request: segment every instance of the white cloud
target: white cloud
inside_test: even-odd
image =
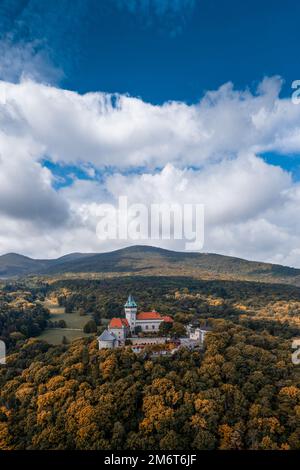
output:
[[[196,203],[203,203],[205,207],[205,250],[254,259],[293,264],[300,262],[299,253],[291,263],[290,255],[292,251],[297,249],[299,242],[300,224],[299,219],[300,185],[292,182],[291,176],[281,168],[269,165],[252,153],[237,158],[208,165],[203,170],[180,170],[168,164],[160,173],[128,176],[114,175],[107,180],[107,187],[115,199],[121,193],[128,196],[129,203],[142,202],[148,205],[153,202]],[[184,243],[178,242],[172,247],[184,250]],[[166,242],[163,246],[168,247]]]
[[[101,244],[96,238],[97,208],[99,204],[116,200],[121,195],[128,195],[130,202],[193,202],[206,204],[206,237],[205,250],[300,266],[299,238],[300,228],[299,218],[300,186],[292,180],[291,175],[282,169],[265,163],[257,154],[265,151],[300,152],[300,108],[287,99],[279,99],[281,80],[276,78],[263,80],[255,94],[245,91],[236,91],[231,84],[226,84],[215,92],[208,92],[198,104],[188,106],[184,103],[172,102],[156,106],[128,96],[112,96],[101,93],[80,94],[28,81],[15,84],[0,81],[0,252],[17,251],[41,257],[58,255],[73,251],[100,251],[121,246],[121,242]],[[52,188],[53,174],[39,163],[45,157],[59,163],[80,165],[90,179],[108,166],[114,170],[104,174],[101,181],[75,179],[71,186],[56,191]],[[165,247],[183,249],[182,244],[160,244]],[[135,172],[136,167],[144,168],[142,174]]]
[[[41,148],[30,139],[23,136],[22,138],[9,136],[5,133],[0,131],[0,213],[4,214],[13,218],[27,220],[48,226],[59,223],[63,223],[68,216],[67,204],[66,200],[62,201],[51,185],[53,175],[34,160],[40,154]]]
[[[99,167],[110,165],[119,167],[140,166],[164,166],[168,161],[183,167],[187,165],[200,166],[211,159],[219,160],[228,155],[235,156],[238,152],[289,151],[300,151],[300,107],[293,104],[291,100],[278,98],[281,82],[277,77],[263,80],[255,96],[248,91],[243,92],[235,91],[230,82],[214,92],[208,92],[199,104],[189,106],[180,102],[168,102],[160,106],[146,103],[139,99],[121,95],[113,96],[102,93],[91,93],[83,95],[27,81],[18,84],[0,83],[0,94],[5,102],[4,122],[12,133],[21,132],[27,135],[44,147],[48,155],[55,161],[72,162],[90,162]]]
[[[0,55],[1,59],[0,64],[0,79],[16,83],[22,78],[30,79],[47,83],[55,83],[63,77],[63,72],[59,69],[51,65],[44,45],[39,41],[34,41],[25,43],[21,42],[14,42],[11,38],[7,37],[4,39],[0,40]]]

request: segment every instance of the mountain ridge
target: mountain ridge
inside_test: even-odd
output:
[[[281,282],[300,286],[300,269],[276,264],[246,260],[241,258],[222,255],[215,253],[179,252],[151,246],[137,245],[102,253],[70,253],[55,259],[35,259],[16,253],[8,253],[0,256],[0,277],[5,278],[17,277],[29,275],[53,275],[88,273],[100,273],[158,275],[187,275],[195,277],[208,276],[226,277],[247,280],[256,280],[266,282]]]

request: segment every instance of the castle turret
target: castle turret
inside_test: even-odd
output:
[[[135,329],[136,319],[137,309],[137,305],[133,298],[131,294],[130,294],[127,301],[124,306],[126,318],[129,324],[131,332],[133,333]]]

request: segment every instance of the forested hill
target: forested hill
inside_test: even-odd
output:
[[[0,450],[41,450],[54,449],[99,450],[214,450],[236,450],[240,449],[275,450],[299,449],[299,417],[300,395],[299,381],[295,376],[295,368],[290,359],[290,342],[219,319],[213,322],[214,333],[207,338],[205,351],[190,351],[182,349],[171,359],[162,356],[154,360],[134,353],[127,348],[98,351],[96,339],[75,340],[69,347],[64,346],[50,347],[47,343],[31,339],[21,346],[15,354],[9,357],[7,367],[0,369]]]
[[[107,253],[93,254],[73,253],[57,259],[47,260],[36,260],[17,254],[9,254],[0,256],[0,277],[22,276],[32,274],[56,275],[66,273],[103,273],[157,275],[185,275],[200,278],[213,278],[230,279],[253,280],[267,282],[276,282],[292,284],[300,286],[300,270],[293,268],[268,263],[248,261],[243,259],[209,253],[192,253],[171,251],[153,247],[141,246],[134,246]]]

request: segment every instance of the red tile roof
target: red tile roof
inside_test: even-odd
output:
[[[163,316],[162,318],[164,322],[171,323],[173,323],[173,319],[169,316]]]
[[[129,327],[129,325],[127,319],[123,318],[112,318],[109,324],[109,328],[117,329],[121,329],[125,327]]]
[[[137,320],[162,320],[162,319],[161,315],[157,312],[155,311],[151,311],[153,312],[142,312],[138,314],[137,315]]]

